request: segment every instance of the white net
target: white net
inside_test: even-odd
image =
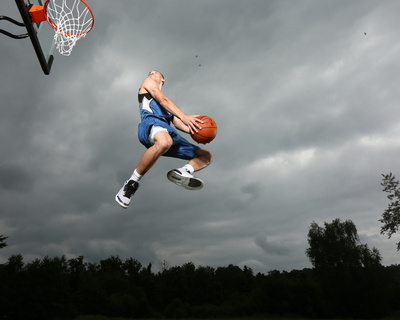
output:
[[[71,54],[73,48],[78,40],[86,35],[92,28],[94,20],[92,12],[85,2],[81,0],[49,0],[46,7],[47,21],[55,31],[54,37],[56,46],[60,54],[67,56]]]

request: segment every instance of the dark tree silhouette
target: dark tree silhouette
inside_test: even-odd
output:
[[[0,249],[6,247],[7,245],[8,244],[4,241],[9,237],[5,237],[2,235],[0,235]]]
[[[358,235],[356,226],[350,219],[342,222],[338,218],[329,223],[325,222],[323,228],[313,221],[308,233],[308,242],[310,246],[306,251],[306,254],[315,268],[322,268],[327,269],[332,268],[355,267],[362,267],[367,266],[380,265],[381,261],[381,256],[379,252],[375,247],[371,251],[366,244],[361,244]]]
[[[242,317],[246,318],[255,317],[259,318],[290,315],[305,318],[334,318],[375,319],[398,315],[400,311],[398,300],[400,293],[400,266],[381,267],[379,252],[369,249],[366,245],[360,244],[355,226],[351,221],[341,222],[337,220],[320,228],[314,221],[310,230],[311,239],[320,241],[312,244],[311,254],[321,255],[329,267],[287,271],[272,270],[265,274],[260,273],[254,274],[251,268],[232,265],[216,267],[197,266],[192,262],[170,267],[164,262],[159,272],[153,273],[150,264],[144,266],[133,258],[123,260],[116,255],[98,262],[85,262],[83,256],[67,260],[65,256],[52,258],[48,256],[25,263],[21,254],[11,256],[6,263],[0,265],[0,320],[70,320],[82,316],[92,319],[92,315],[98,315],[99,319],[104,317],[134,319],[186,319]],[[316,265],[323,265],[319,259],[315,258]],[[330,253],[331,249],[344,252]]]
[[[399,230],[400,222],[400,193],[399,182],[392,173],[384,175],[382,174],[383,177],[381,185],[384,187],[383,191],[388,193],[387,198],[391,201],[386,209],[382,215],[382,219],[378,220],[384,225],[381,228],[381,234],[387,233],[389,239],[390,237]],[[397,244],[397,250],[400,250],[400,240]]]

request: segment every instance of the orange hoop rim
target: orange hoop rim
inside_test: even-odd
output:
[[[81,2],[86,6],[90,13],[92,17],[92,22],[90,26],[89,30],[79,33],[75,33],[65,32],[56,25],[53,21],[47,14],[47,9],[49,0],[46,0],[44,6],[44,12],[47,20],[49,24],[54,30],[62,33],[66,36],[79,36],[84,35],[91,31],[93,27],[94,23],[94,16],[92,11],[88,4],[83,0],[78,0]]]

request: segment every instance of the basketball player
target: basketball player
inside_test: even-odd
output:
[[[139,187],[139,182],[142,177],[156,162],[160,156],[165,156],[189,160],[189,162],[181,168],[171,170],[167,174],[167,178],[172,182],[188,190],[198,190],[202,188],[204,184],[202,180],[192,175],[193,172],[198,171],[208,166],[212,160],[212,156],[210,152],[195,145],[189,142],[180,135],[176,129],[178,129],[186,133],[197,132],[201,127],[202,121],[194,115],[187,115],[178,108],[173,101],[164,95],[162,91],[162,87],[165,82],[164,76],[158,71],[152,70],[143,82],[139,90],[138,96],[141,119],[138,129],[138,137],[140,142],[147,148],[132,175],[124,184],[115,197],[115,199],[123,208],[127,208],[130,203],[131,198]],[[171,122],[175,127],[171,127]]]

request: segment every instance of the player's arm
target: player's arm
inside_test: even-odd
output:
[[[185,125],[182,121],[182,120],[175,116],[174,116],[172,121],[175,127],[180,130],[186,133],[190,133],[190,131],[188,127],[188,126]]]
[[[174,102],[169,98],[158,88],[157,84],[153,79],[148,78],[142,83],[142,88],[146,90],[159,104],[169,112],[176,118],[182,122],[182,124],[186,126],[189,133],[195,131],[196,133],[198,129],[201,129],[199,123],[203,122],[195,116],[186,114],[176,106]],[[188,132],[180,128],[182,127],[176,127],[184,132]],[[178,126],[182,126],[180,125],[177,120]],[[174,125],[176,125],[175,122],[174,120]]]

